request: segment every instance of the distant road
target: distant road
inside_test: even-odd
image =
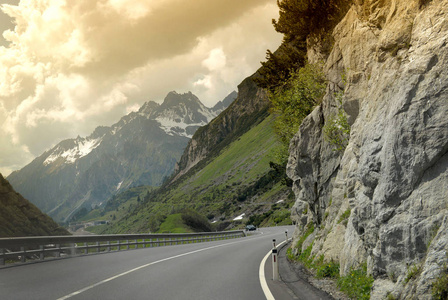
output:
[[[259,233],[248,237],[224,241],[141,249],[57,260],[2,269],[0,271],[0,294],[2,299],[152,299],[190,299],[194,300],[205,299],[266,299],[261,287],[259,277],[259,267],[263,257],[272,249],[272,238],[279,242],[285,240],[285,229],[291,236],[294,226],[260,229]]]
[[[85,230],[85,228],[79,228],[78,230],[74,231],[69,230],[70,233],[74,235],[92,235],[94,234],[90,232]]]

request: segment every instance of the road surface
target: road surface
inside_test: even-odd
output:
[[[243,238],[213,242],[132,250],[69,258],[11,267],[0,270],[0,299],[165,299],[208,299],[266,299],[260,283],[259,270],[261,261],[272,248],[272,240],[276,239],[277,243],[285,240],[285,230],[292,234],[293,226],[260,229],[256,234]]]

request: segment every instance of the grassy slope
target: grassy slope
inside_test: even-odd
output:
[[[164,220],[166,216],[179,213],[188,208],[194,209],[214,221],[230,222],[237,216],[243,213],[248,217],[253,214],[266,212],[271,209],[272,204],[281,199],[285,199],[287,208],[290,204],[287,199],[290,189],[283,185],[277,184],[270,188],[265,189],[262,194],[252,193],[246,198],[240,196],[248,193],[248,189],[252,189],[259,179],[267,174],[270,170],[269,162],[273,159],[273,154],[278,144],[272,128],[272,117],[268,117],[262,122],[244,134],[235,141],[222,150],[220,154],[201,169],[197,170],[192,174],[188,174],[174,186],[153,194],[148,198],[132,213],[128,214],[105,229],[105,233],[144,232],[148,231],[150,219],[160,218]]]
[[[0,175],[0,237],[36,236],[57,235],[66,235],[69,233],[64,229],[62,228],[48,216],[44,214],[34,205],[13,190],[12,185]]]
[[[193,232],[189,227],[185,225],[183,221],[180,213],[176,214],[173,214],[168,216],[160,226],[160,229],[157,231],[160,233],[178,233]]]

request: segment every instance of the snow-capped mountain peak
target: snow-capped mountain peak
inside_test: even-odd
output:
[[[177,136],[175,135],[191,138],[198,127],[204,126],[217,116],[218,112],[211,108],[205,107],[196,96],[190,92],[182,94],[173,91],[166,96],[163,103],[158,108],[153,104],[149,118],[153,117],[160,124],[160,128],[164,130],[168,135]],[[149,103],[143,106],[149,107]]]

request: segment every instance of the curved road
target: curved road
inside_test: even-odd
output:
[[[55,260],[0,269],[0,294],[2,299],[171,299],[266,299],[260,284],[259,273],[260,264],[263,258],[272,249],[272,238],[280,242],[285,240],[285,230],[292,234],[294,226],[287,227],[263,228],[257,234],[243,238],[223,241],[133,250]]]

